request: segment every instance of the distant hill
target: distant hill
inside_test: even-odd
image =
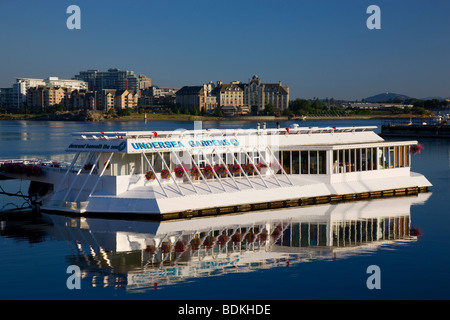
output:
[[[393,93],[383,93],[377,95],[366,98],[365,99],[366,102],[380,102],[392,100],[399,100],[403,101],[411,98],[409,96]]]

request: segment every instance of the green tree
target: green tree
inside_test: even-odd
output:
[[[221,110],[219,109],[221,108],[216,108],[214,111],[214,116],[219,117],[223,117],[223,114]]]
[[[121,109],[117,111],[117,115],[120,117],[126,116],[130,116],[132,113],[132,109],[130,108],[124,108],[126,109]]]
[[[267,115],[271,115],[271,116],[275,114],[275,106],[272,104],[270,103],[266,105],[264,109],[264,114]]]
[[[198,107],[193,106],[191,109],[190,114],[196,116],[200,113],[199,112],[197,108]]]

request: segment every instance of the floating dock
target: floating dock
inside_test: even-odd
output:
[[[434,122],[432,118],[433,123],[429,123],[429,120],[424,120],[420,122],[414,122],[410,121],[409,123],[401,122],[388,122],[382,125],[381,130],[381,135],[387,137],[409,137],[432,138],[450,138],[450,124],[445,123],[441,123],[441,121],[435,121]]]

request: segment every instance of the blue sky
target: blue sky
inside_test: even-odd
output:
[[[16,77],[40,77],[57,76],[70,79],[81,70],[94,69],[104,70],[115,67],[151,77],[155,85],[177,87],[185,85],[197,85],[211,81],[247,81],[255,74],[268,83],[281,81],[290,87],[291,98],[311,98],[360,99],[383,92],[394,92],[420,98],[432,96],[450,97],[450,34],[450,1],[350,0],[281,0],[275,1],[257,0],[225,1],[183,0],[111,1],[53,0],[33,1],[0,0],[0,87],[10,87]],[[67,8],[72,3],[81,8],[81,30],[70,30],[66,28]],[[374,4],[381,8],[381,30],[370,30],[366,27],[367,7]]]

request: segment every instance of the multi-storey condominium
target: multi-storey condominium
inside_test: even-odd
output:
[[[112,108],[113,109],[119,110],[128,108],[137,109],[138,103],[138,91],[124,90],[104,89],[97,93],[97,103],[96,108],[105,112],[109,112]]]
[[[27,96],[27,106],[31,108],[35,108],[44,110],[56,104],[62,104],[66,105],[67,103],[68,94],[70,93],[71,89],[56,87],[57,88],[42,86],[36,86],[28,89]]]
[[[176,93],[180,88],[161,87],[157,86],[151,86],[141,90],[141,95],[139,98],[139,103],[141,106],[158,105],[174,105],[176,102]]]
[[[133,71],[121,70],[115,68],[110,70],[109,68],[107,72],[103,72],[96,70],[92,70],[82,71],[77,75],[75,75],[74,79],[85,81],[88,83],[90,91],[100,91],[104,89],[129,90],[137,91],[146,87],[151,86],[151,79],[146,77],[142,75],[136,76]]]
[[[60,79],[57,77],[50,77],[46,79],[32,78],[17,78],[15,83],[12,86],[11,90],[5,90],[5,96],[7,93],[8,97],[3,97],[2,101],[7,101],[7,106],[5,102],[3,106],[9,108],[18,109],[24,107],[27,100],[27,93],[30,88],[44,87],[49,88],[59,88],[73,90],[86,90],[88,86],[86,82],[78,80],[72,80]]]

